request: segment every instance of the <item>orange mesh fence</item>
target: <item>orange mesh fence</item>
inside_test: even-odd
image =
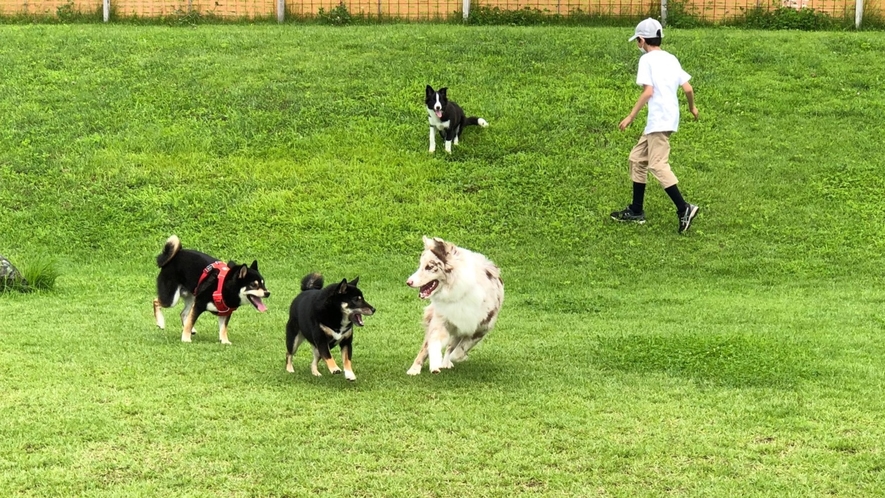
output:
[[[111,0],[112,9],[117,17],[162,17],[191,12],[223,18],[274,18],[277,14],[277,0]],[[659,10],[658,1],[651,0],[473,0],[471,8],[497,8],[504,10],[534,9],[545,13],[567,16],[575,13],[632,18]],[[735,17],[755,8],[769,9],[774,7],[811,8],[838,18],[854,16],[855,0],[681,0],[680,4],[685,13],[706,21],[717,22]],[[462,0],[344,0],[349,13],[357,15],[418,20],[449,18],[462,9]],[[21,15],[54,16],[63,10],[84,13],[100,12],[102,8],[101,0],[0,0],[0,15],[7,16]],[[285,0],[286,14],[301,17],[315,16],[321,7],[327,12],[339,6],[339,0]],[[865,10],[881,13],[880,6],[885,0],[865,1]]]

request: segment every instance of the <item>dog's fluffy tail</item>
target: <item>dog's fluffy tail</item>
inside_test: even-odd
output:
[[[175,235],[173,235],[168,238],[160,255],[158,255],[156,260],[158,267],[162,267],[169,263],[182,247],[179,238]]]
[[[465,119],[465,126],[477,125],[481,127],[487,127],[489,122],[480,117],[471,116]]]
[[[324,284],[324,280],[322,275],[318,273],[312,273],[307,275],[302,279],[301,284],[301,290],[304,291],[312,289],[318,290],[322,289]]]

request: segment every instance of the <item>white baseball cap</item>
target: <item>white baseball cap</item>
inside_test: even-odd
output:
[[[635,33],[628,41],[632,42],[637,38],[641,37],[646,39],[650,38],[663,37],[662,25],[656,20],[651,17],[640,22],[635,29]]]

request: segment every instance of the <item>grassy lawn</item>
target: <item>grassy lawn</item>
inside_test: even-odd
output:
[[[80,25],[72,26],[0,26],[0,253],[16,263],[55,258],[60,274],[54,291],[0,294],[0,496],[424,496],[877,496],[885,492],[884,345],[882,338],[883,180],[880,58],[885,42],[878,33],[775,33],[722,29],[670,30],[664,43],[692,76],[702,120],[682,122],[670,158],[686,198],[703,209],[688,234],[679,237],[672,204],[657,184],[649,183],[645,226],[617,226],[607,215],[631,201],[626,157],[644,125],[644,116],[623,134],[616,127],[636,100],[636,49],[629,28],[540,28],[395,25],[336,28],[309,26],[204,26],[189,28]],[[464,364],[436,376],[404,374],[420,345],[422,303],[404,282],[416,265],[423,235],[437,235],[487,255],[501,267],[507,296],[497,327]],[[157,330],[150,312],[157,270],[153,259],[173,232],[188,246],[237,262],[258,259],[271,293],[266,314],[243,308],[232,316],[229,347],[218,344],[215,319],[204,314],[193,344],[181,344],[177,309],[166,311],[167,330]],[[358,276],[367,299],[378,309],[354,339],[355,384],[339,376],[311,377],[308,349],[297,353],[294,376],[284,371],[284,324],[301,276],[319,270],[331,281]],[[467,129],[453,155],[428,154],[424,85],[449,86],[450,97],[491,126]]]

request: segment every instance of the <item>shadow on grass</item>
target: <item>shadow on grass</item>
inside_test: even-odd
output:
[[[601,337],[594,347],[588,348],[591,362],[602,369],[630,372],[658,372],[691,379],[699,383],[741,388],[765,387],[776,388],[792,388],[801,382],[826,376],[815,353],[799,344],[751,335],[692,334],[673,336],[649,335],[629,335],[618,337]]]

